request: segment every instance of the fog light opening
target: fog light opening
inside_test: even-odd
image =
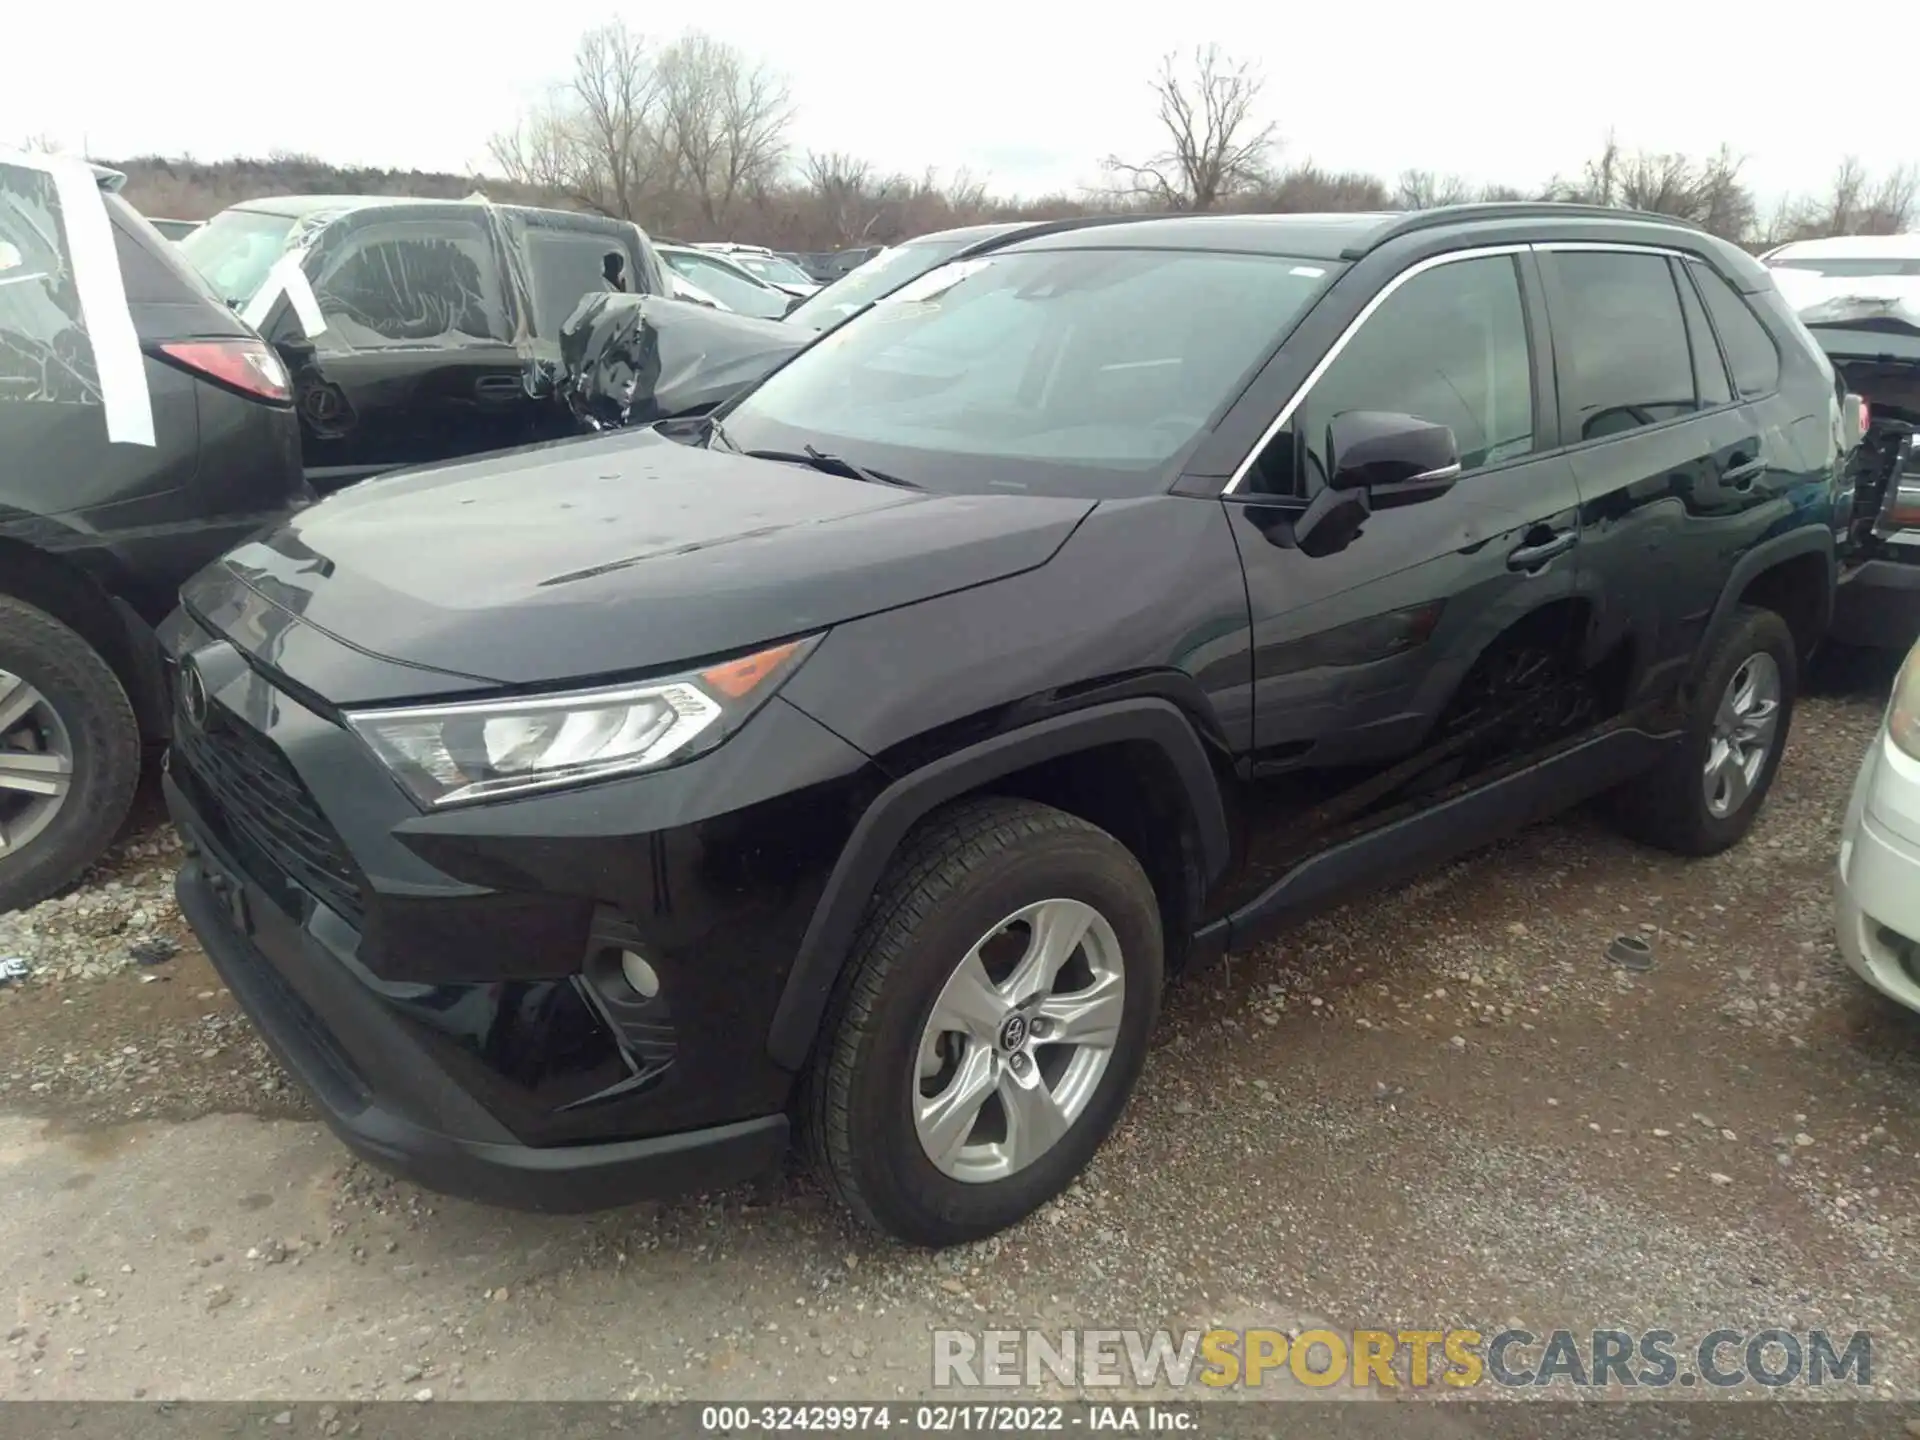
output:
[[[650,1000],[658,996],[661,986],[658,974],[648,961],[633,951],[624,949],[620,952],[620,966],[623,977],[635,993],[643,1000]]]

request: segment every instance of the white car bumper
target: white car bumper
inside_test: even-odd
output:
[[[1839,947],[1850,967],[1875,989],[1910,1008],[1920,1012],[1920,764],[1893,746],[1882,729],[1863,761],[1850,802],[1841,841],[1836,900],[1836,924]]]

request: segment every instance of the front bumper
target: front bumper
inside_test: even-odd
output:
[[[1870,986],[1909,1008],[1920,1011],[1920,843],[1897,830],[1887,819],[1911,808],[1920,791],[1906,797],[1887,793],[1913,784],[1886,760],[1887,741],[1878,736],[1859,770],[1843,829],[1836,887],[1835,923],[1838,945],[1849,967]],[[1909,825],[1910,819],[1895,818],[1895,824]]]
[[[181,906],[217,967],[276,1051],[352,1149],[433,1188],[523,1208],[587,1210],[650,1195],[721,1185],[775,1164],[785,1149],[794,1073],[771,1057],[766,1039],[787,972],[835,856],[878,782],[870,761],[778,698],[708,757],[653,775],[423,815],[366,747],[312,701],[190,620],[168,625],[171,653],[193,658],[166,770],[166,798],[191,855],[177,885]],[[656,995],[642,998],[620,979],[624,950],[642,954],[661,980]]]
[[[1840,643],[1873,648],[1908,649],[1920,635],[1920,560],[1876,558],[1866,561],[1840,575],[1829,638]]]
[[[300,996],[255,943],[253,926],[267,927],[282,952],[297,948],[312,977],[325,977],[338,961],[310,937],[294,934],[292,923],[261,888],[214,855],[178,786],[170,778],[164,783],[169,808],[187,841],[190,856],[175,881],[178,903],[215,967],[281,1063],[314,1098],[325,1120],[350,1150],[382,1168],[433,1190],[516,1209],[563,1212],[603,1209],[646,1198],[724,1186],[777,1167],[788,1148],[788,1120],[781,1114],[639,1140],[540,1147],[524,1146],[472,1101],[399,1026],[356,997],[346,976],[334,987],[333,1006],[378,1035],[388,1084],[378,1096],[313,1006]],[[452,1113],[470,1133],[450,1134],[415,1117]]]

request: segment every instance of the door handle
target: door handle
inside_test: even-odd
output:
[[[484,375],[476,378],[473,389],[478,399],[493,403],[501,403],[513,401],[523,397],[525,388],[521,377],[502,375]]]
[[[1764,458],[1757,456],[1747,458],[1736,455],[1721,473],[1722,482],[1735,488],[1742,489],[1750,488],[1767,467]]]
[[[1567,529],[1554,532],[1545,540],[1522,546],[1510,552],[1507,563],[1510,570],[1533,572],[1543,568],[1548,562],[1572,549],[1579,541],[1578,529]]]

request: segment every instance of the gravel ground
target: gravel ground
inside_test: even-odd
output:
[[[1830,873],[1846,791],[1884,703],[1890,664],[1830,665],[1799,713],[1788,758],[1761,822],[1742,848],[1700,863],[1640,850],[1580,813],[1388,895],[1353,905],[1176,986],[1134,1105],[1089,1172],[1066,1196],[1005,1237],[933,1256],[859,1233],[805,1178],[581,1219],[513,1215],[430,1196],[350,1161],[254,1039],[173,909],[168,886],[178,847],[151,815],[74,895],[0,920],[0,955],[26,958],[32,973],[0,994],[0,1395],[28,1398],[885,1398],[931,1394],[929,1328],[1021,1325],[1629,1328],[1870,1330],[1877,1393],[1920,1399],[1920,1233],[1911,1202],[1920,1173],[1920,1021],[1855,984],[1830,945]],[[1655,968],[1636,975],[1605,962],[1607,942],[1626,931],[1652,942]]]

